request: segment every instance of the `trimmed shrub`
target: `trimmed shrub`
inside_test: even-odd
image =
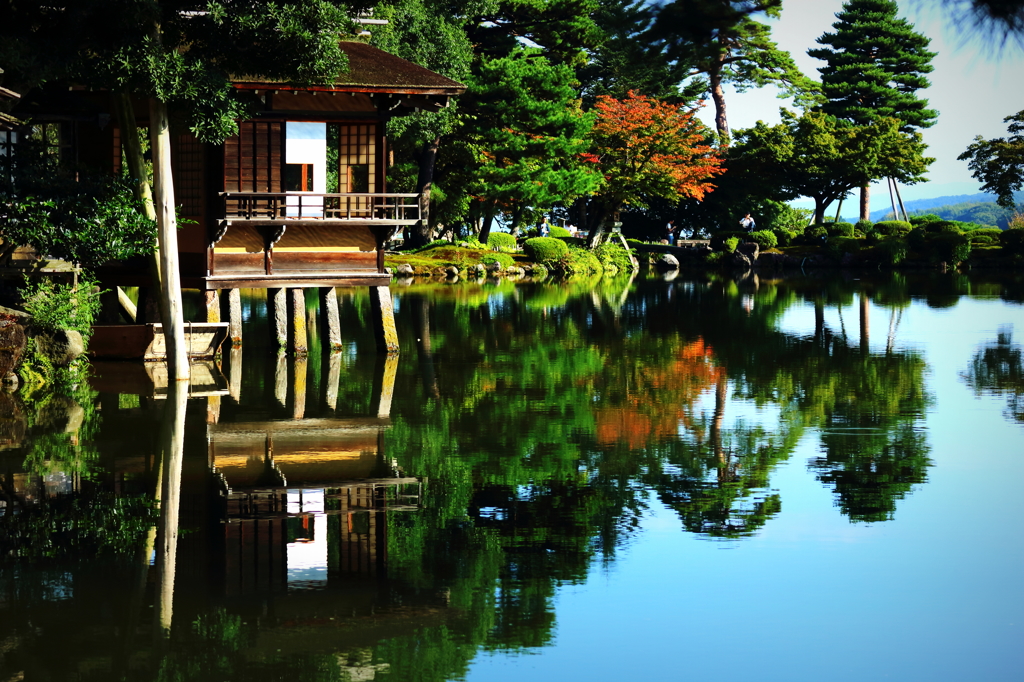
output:
[[[551,226],[549,232],[549,237],[556,238],[564,238],[571,237],[571,233],[565,228],[558,226]]]
[[[517,240],[513,235],[503,232],[492,232],[488,237],[487,246],[493,250],[502,252],[517,251]]]
[[[840,258],[847,253],[855,253],[860,249],[861,241],[853,237],[837,236],[829,238],[825,245],[825,253],[835,258]]]
[[[890,221],[881,221],[874,224],[873,230],[883,236],[904,237],[910,233],[913,227],[910,223],[903,221],[894,220]]]
[[[739,238],[735,237],[730,237],[725,240],[723,246],[723,250],[729,253],[734,253],[740,242]]]
[[[569,253],[569,248],[565,243],[558,239],[551,237],[537,237],[525,241],[523,245],[524,252],[534,261],[540,263],[551,263],[560,261],[566,257]]]
[[[879,250],[883,256],[883,260],[890,265],[897,265],[907,258],[909,251],[909,246],[905,240],[897,237],[885,237],[879,244]]]
[[[603,272],[603,268],[601,262],[593,252],[585,248],[569,247],[568,257],[562,262],[566,270],[569,274],[599,274]]]
[[[506,253],[502,253],[498,252],[485,255],[481,258],[481,262],[485,265],[496,262],[500,264],[503,270],[516,264],[513,257]]]
[[[921,225],[928,233],[937,234],[943,233],[962,234],[964,224],[957,221],[941,220],[925,223]]]
[[[930,223],[943,221],[943,218],[934,214],[922,214],[918,215],[909,216],[909,223],[914,226],[922,225]]]
[[[604,271],[614,270],[620,272],[631,272],[634,268],[630,255],[620,244],[612,242],[606,242],[595,248],[595,254],[602,264]]]
[[[825,242],[828,236],[827,229],[824,225],[814,225],[809,227],[805,230],[804,234],[796,238],[794,242],[799,244],[817,246]]]
[[[758,244],[761,249],[770,249],[778,246],[778,239],[775,233],[770,230],[758,230],[760,231],[755,231],[750,234],[751,239]]]
[[[846,222],[837,222],[825,226],[828,236],[833,237],[854,237],[855,226],[853,224]]]
[[[747,240],[748,234],[744,231],[721,231],[714,234],[710,239],[710,245],[713,251],[720,251],[725,249],[726,240],[733,238],[737,239],[737,243]]]
[[[776,238],[777,246],[784,247],[789,246],[797,235],[797,233],[786,230],[778,229],[771,230]]]
[[[968,232],[967,234],[973,244],[978,245],[984,245],[999,244],[1003,231],[998,228],[981,228]]]
[[[929,240],[933,257],[941,261],[954,264],[958,264],[964,261],[969,257],[971,250],[971,242],[969,236],[959,233],[944,232],[935,235]]]
[[[855,230],[867,235],[872,233],[874,224],[869,220],[859,220],[855,225]]]
[[[1011,253],[1020,254],[1024,254],[1024,229],[1015,228],[1004,231],[999,235],[999,240],[1002,247]]]

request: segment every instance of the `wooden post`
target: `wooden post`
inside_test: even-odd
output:
[[[286,290],[282,288],[272,288],[267,290],[268,317],[270,321],[271,330],[278,348],[287,348],[287,303]]]
[[[233,346],[240,346],[242,342],[242,314],[240,297],[240,293],[238,289],[230,289],[228,293],[229,309],[229,336]]]
[[[304,355],[307,351],[307,337],[306,324],[305,301],[304,290],[300,288],[291,289],[291,307],[292,337],[290,351],[298,355]]]
[[[399,346],[394,316],[393,305],[389,287],[385,286],[369,286],[371,310],[371,321],[378,351],[389,353],[399,353]]]
[[[229,352],[229,393],[236,403],[240,401],[240,397],[242,378],[242,350],[240,346],[232,346]]]
[[[287,372],[286,355],[284,350],[280,349],[277,354],[275,368],[274,376],[275,398],[281,407],[285,407],[287,402]]]
[[[329,368],[325,388],[325,406],[331,412],[335,411],[336,407],[341,364],[341,353],[337,351],[332,351],[329,353],[328,364]]]
[[[220,294],[219,290],[208,290],[204,292],[204,302],[206,314],[206,322],[211,323],[217,323],[221,322],[220,302]]]
[[[332,350],[340,350],[341,342],[339,309],[336,289],[332,287],[325,287],[319,289],[321,323],[324,328],[323,334],[327,341],[327,346]]]

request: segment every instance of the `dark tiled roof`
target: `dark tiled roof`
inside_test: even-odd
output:
[[[337,79],[333,87],[323,86],[302,89],[350,91],[456,95],[465,91],[465,86],[455,81],[363,42],[351,41],[342,41],[340,46],[349,59],[349,69]],[[251,79],[247,77],[238,77],[236,85],[247,89],[261,85],[284,85],[263,79]]]

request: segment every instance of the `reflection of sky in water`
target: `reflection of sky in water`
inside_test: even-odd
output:
[[[324,514],[324,490],[304,490],[302,491],[289,491],[287,498],[287,510],[289,514],[305,513],[314,515],[308,518],[307,524],[312,530],[309,536],[287,544],[287,581],[290,589],[301,589],[307,587],[315,587],[327,580],[327,518]]]

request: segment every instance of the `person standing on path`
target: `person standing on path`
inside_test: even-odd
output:
[[[676,232],[674,219],[667,222],[665,229],[667,243],[671,246],[675,244]]]

